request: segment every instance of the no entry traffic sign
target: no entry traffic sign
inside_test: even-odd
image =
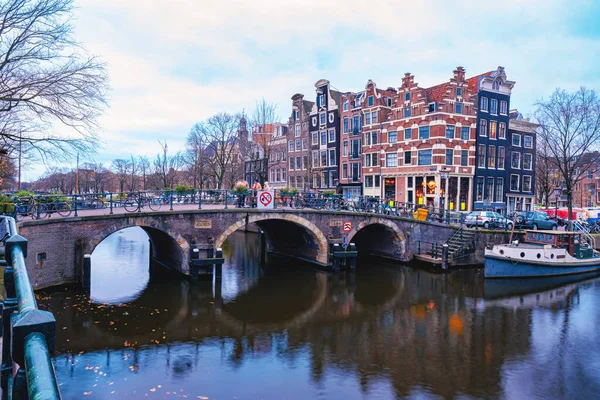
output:
[[[258,209],[273,209],[274,207],[274,197],[272,191],[261,191],[259,192],[258,201]]]

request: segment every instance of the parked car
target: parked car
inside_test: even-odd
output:
[[[557,221],[550,219],[547,213],[537,212],[526,212],[517,214],[515,219],[516,223],[516,227],[520,228],[536,230],[538,229],[549,230],[557,230],[558,226]]]
[[[465,217],[464,222],[467,227],[480,226],[485,229],[496,228],[507,229],[509,230],[513,228],[513,221],[512,221],[498,213],[489,211],[475,211],[470,213]]]

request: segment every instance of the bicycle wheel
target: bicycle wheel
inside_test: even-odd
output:
[[[54,208],[57,213],[61,216],[63,217],[67,217],[71,215],[71,208],[69,204],[63,201],[58,201],[54,203]]]
[[[126,200],[123,206],[127,212],[134,212],[138,210],[138,202],[130,199]]]
[[[32,211],[32,219],[43,219],[51,216],[51,212],[49,209],[49,204],[42,203],[38,203],[33,206]]]
[[[92,199],[90,203],[90,208],[95,209],[100,209],[105,207],[103,200],[99,199]]]
[[[162,206],[162,201],[159,199],[149,199],[148,202],[149,208],[153,211],[159,211]]]

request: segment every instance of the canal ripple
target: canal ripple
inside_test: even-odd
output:
[[[442,275],[404,267],[362,262],[355,273],[330,274],[287,260],[270,258],[265,266],[260,266],[257,237],[253,234],[235,233],[224,249],[227,260],[220,291],[213,289],[212,282],[190,282],[163,275],[158,278],[149,277],[148,239],[137,227],[107,238],[93,254],[92,295],[62,287],[37,293],[40,308],[52,311],[57,319],[57,351],[54,363],[64,399],[94,398],[291,399],[386,399],[399,398],[600,399],[600,310],[600,280],[593,278],[552,289],[538,285],[531,294],[521,288],[507,287],[505,292],[519,295],[502,295],[503,288],[484,284],[481,271],[465,271]]]

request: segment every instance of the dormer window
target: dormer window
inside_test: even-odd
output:
[[[368,99],[368,107],[372,107],[374,104],[374,98],[373,96],[369,96]]]
[[[499,80],[494,80],[492,84],[492,89],[495,90],[499,90],[500,85]]]
[[[458,97],[462,97],[462,89],[463,88],[459,87],[457,89],[457,95]]]

